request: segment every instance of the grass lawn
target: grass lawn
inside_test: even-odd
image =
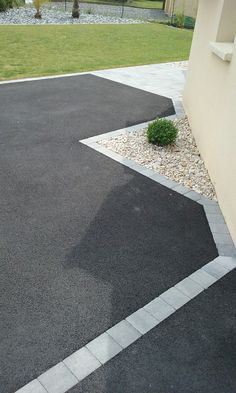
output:
[[[192,32],[188,30],[175,29],[168,26],[155,23],[148,24],[128,25],[81,25],[15,26],[0,26],[0,80],[68,73],[119,67],[131,66],[173,61],[184,60],[188,58],[192,37]]]
[[[139,8],[158,9],[162,9],[163,3],[163,1],[161,0],[129,0],[123,5],[127,6]],[[85,0],[81,2],[88,3],[105,4],[109,4],[114,5],[121,6],[122,2],[121,0],[120,1],[110,0]]]

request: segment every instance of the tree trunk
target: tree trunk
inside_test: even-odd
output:
[[[40,10],[37,10],[34,16],[36,19],[41,19],[42,17]]]
[[[74,18],[79,18],[80,14],[79,9],[79,0],[75,0],[73,1],[72,16]]]
[[[162,9],[165,10],[165,8],[166,0],[163,0],[163,2]]]

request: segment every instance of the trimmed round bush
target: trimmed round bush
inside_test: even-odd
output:
[[[171,120],[163,119],[159,119],[149,124],[147,131],[147,136],[149,143],[150,143],[161,146],[165,146],[171,144],[173,144],[176,140],[178,132],[177,128]]]

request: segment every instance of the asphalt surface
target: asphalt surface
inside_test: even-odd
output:
[[[56,147],[60,143],[77,143],[79,139],[126,127],[160,117],[171,115],[175,113],[171,99],[136,89],[92,75],[84,75],[76,77],[56,78],[55,79],[0,85],[0,95],[1,115],[0,122],[2,142],[25,149],[30,148],[33,144],[49,146],[51,141],[52,147]]]
[[[171,316],[116,357],[96,371],[68,392],[70,393],[191,393],[234,393],[236,389],[236,375],[235,371],[236,359],[236,336],[235,332],[236,320],[236,298],[235,293],[236,271],[233,271]]]
[[[0,288],[1,308],[0,331],[0,392],[12,393],[113,325],[218,255],[202,207],[196,203],[164,187],[81,144],[80,139],[173,113],[173,108],[170,100],[94,76],[85,76],[2,85],[0,89],[0,105],[1,109],[0,126],[1,133],[0,154],[0,231],[1,263]]]

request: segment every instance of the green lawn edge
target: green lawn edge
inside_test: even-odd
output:
[[[152,64],[184,60],[188,60],[192,37],[192,31],[174,28],[156,23],[157,24],[113,25],[61,25],[17,26],[0,26],[0,81],[44,76],[59,75],[91,71],[104,69]]]

